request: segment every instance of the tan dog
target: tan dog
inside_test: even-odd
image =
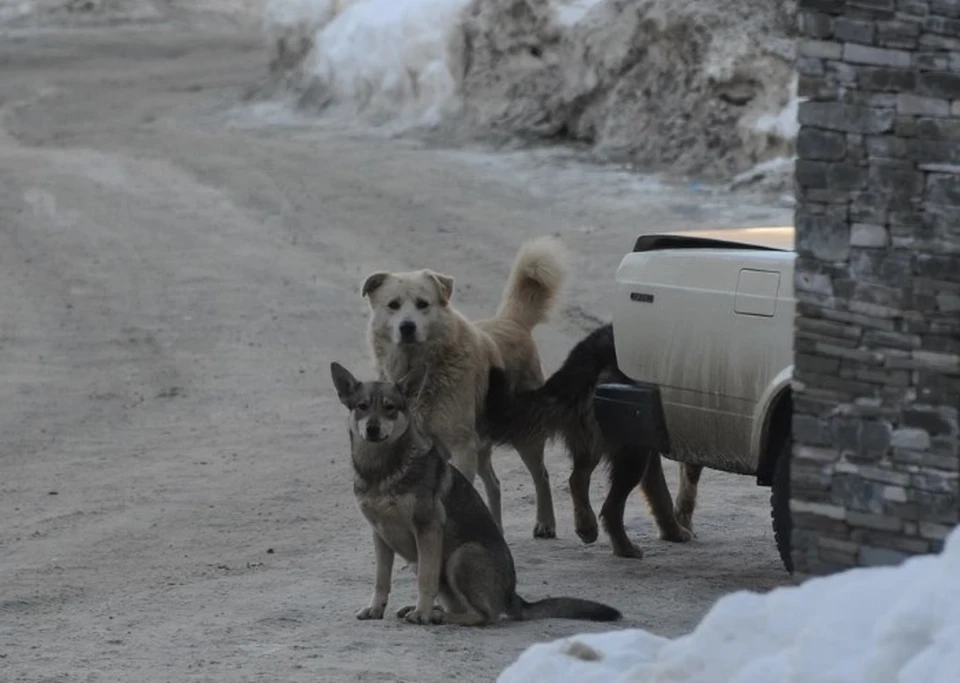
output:
[[[367,337],[379,378],[384,381],[415,381],[420,388],[412,400],[412,411],[424,429],[445,443],[452,454],[452,463],[472,483],[479,473],[493,518],[502,530],[500,486],[491,462],[492,443],[485,433],[484,411],[490,367],[503,367],[510,391],[538,388],[544,381],[539,354],[530,331],[546,319],[567,274],[564,250],[558,241],[542,237],[523,244],[514,261],[496,316],[472,323],[450,304],[455,279],[427,269],[401,273],[377,272],[368,276],[362,286],[362,295],[369,298],[371,310]],[[544,462],[544,438],[524,436],[511,442],[531,474],[535,485],[537,514],[534,537],[554,538],[556,526],[548,475]]]

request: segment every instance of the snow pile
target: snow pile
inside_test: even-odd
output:
[[[799,586],[777,589],[764,595],[740,591],[720,599],[691,634],[671,641],[640,630],[581,635],[528,648],[498,679],[498,683],[524,683],[541,680],[556,683],[639,683],[656,681],[682,683],[956,683],[960,672],[960,528],[954,530],[941,554],[913,557],[897,567],[859,568],[825,578],[812,579]]]
[[[271,65],[273,70],[294,70],[304,95],[314,106],[346,105],[379,120],[408,120],[430,125],[454,114],[459,109],[457,57],[461,51],[450,43],[455,40],[459,14],[468,0],[267,0],[266,31],[274,52]]]
[[[272,65],[305,103],[318,107],[341,106],[379,121],[403,119],[432,127],[443,122],[448,130],[484,130],[537,138],[564,139],[590,145],[600,159],[637,162],[645,167],[726,179],[791,154],[796,128],[796,88],[791,31],[794,3],[763,0],[267,0],[266,29],[273,52]]]
[[[794,43],[787,35],[790,13],[784,14],[784,3],[753,0],[581,0],[561,13],[552,0],[474,0],[468,10],[464,30],[472,50],[463,88],[470,113],[478,122],[527,134],[566,138],[589,143],[602,158],[634,162],[645,167],[716,178],[729,177],[770,159],[790,154],[795,127],[781,124],[788,118],[794,93]],[[553,18],[567,16],[572,25]]]

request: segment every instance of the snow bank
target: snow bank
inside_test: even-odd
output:
[[[296,69],[308,100],[318,106],[345,105],[381,120],[404,119],[430,125],[456,113],[459,105],[457,90],[457,51],[450,43],[455,40],[459,14],[468,0],[268,0],[266,30],[275,51],[272,65],[274,69]]]
[[[340,105],[380,121],[405,119],[430,126],[452,122],[448,130],[495,131],[519,136],[570,140],[589,144],[601,159],[635,162],[649,168],[727,179],[778,157],[790,157],[796,130],[796,96],[791,29],[794,3],[763,0],[269,0],[266,15],[267,34],[274,51],[272,64],[303,102],[321,108]]]
[[[648,168],[725,179],[776,156],[790,156],[795,130],[771,124],[789,107],[794,94],[794,49],[781,4],[760,0],[606,0],[590,5],[570,27],[554,19],[558,5],[550,0],[474,0],[468,9],[464,30],[472,50],[463,88],[470,113],[482,123],[527,134],[564,138],[589,143],[602,158],[634,162]]]
[[[952,532],[941,554],[911,558],[898,567],[859,568],[828,577],[812,579],[799,586],[777,589],[764,595],[740,591],[720,599],[691,634],[671,641],[640,630],[580,635],[550,643],[534,645],[499,676],[498,683],[526,683],[540,680],[555,683],[641,683],[645,682],[710,683],[956,683],[960,675],[960,527]]]

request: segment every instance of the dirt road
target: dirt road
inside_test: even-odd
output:
[[[343,414],[330,386],[328,364],[334,359],[366,372],[360,280],[371,269],[430,266],[457,276],[457,304],[472,317],[492,313],[514,251],[526,236],[558,233],[576,254],[575,272],[559,315],[536,333],[550,372],[582,333],[607,316],[613,269],[638,232],[655,228],[790,220],[789,210],[577,166],[554,155],[490,154],[385,139],[337,122],[303,123],[267,106],[239,105],[243,92],[263,76],[265,60],[258,37],[160,28],[97,30],[0,39],[0,679],[7,681],[489,681],[529,643],[596,627],[578,622],[552,621],[470,630],[355,621],[353,613],[369,597],[373,556],[368,531],[353,504]],[[745,478],[705,473],[695,542],[683,547],[659,542],[639,496],[628,508],[627,527],[648,550],[643,561],[614,559],[605,538],[586,548],[573,533],[564,454],[551,449],[549,461],[558,509],[559,539],[534,541],[532,483],[515,453],[503,451],[495,459],[503,485],[506,534],[516,556],[522,595],[573,594],[619,605],[631,625],[674,636],[691,628],[719,595],[739,588],[766,589],[786,582],[769,529],[768,493]],[[411,572],[397,571],[392,606],[401,606],[415,594]],[[593,498],[598,509],[604,482],[597,481]]]

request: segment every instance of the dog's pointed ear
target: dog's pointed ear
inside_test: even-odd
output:
[[[443,274],[428,270],[427,274],[434,282],[438,291],[440,303],[443,305],[447,305],[452,297],[454,289],[454,278]]]
[[[390,274],[384,271],[379,271],[369,275],[364,281],[361,288],[361,294],[363,297],[367,297],[381,287]]]
[[[336,362],[331,362],[331,374],[339,399],[344,405],[349,407],[349,400],[355,393],[360,383],[345,367]]]

